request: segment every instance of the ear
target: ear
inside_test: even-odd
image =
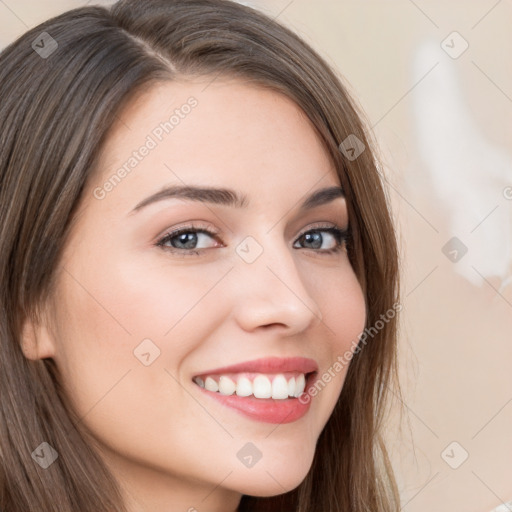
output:
[[[54,357],[55,353],[55,341],[51,331],[48,327],[46,323],[38,322],[27,317],[23,325],[21,336],[21,346],[23,353],[27,359],[35,360]]]

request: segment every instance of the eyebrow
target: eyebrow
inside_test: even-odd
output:
[[[166,187],[139,202],[130,213],[131,215],[139,211],[150,204],[167,199],[176,198],[221,205],[238,208],[246,208],[249,204],[248,197],[233,190],[225,188],[174,185]],[[299,209],[301,212],[307,210],[326,204],[338,198],[345,198],[344,190],[338,186],[332,186],[314,191],[304,200]]]

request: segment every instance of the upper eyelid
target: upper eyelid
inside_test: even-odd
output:
[[[342,231],[346,231],[350,227],[344,228],[335,223],[327,222],[323,223],[322,225],[321,221],[318,225],[310,225],[307,227],[299,231],[299,234],[296,236],[301,236],[301,235],[313,230],[321,230],[338,229]]]
[[[188,231],[203,232],[209,234],[213,236],[217,236],[221,233],[217,230],[206,226],[200,225],[194,225],[193,223],[187,225],[179,226],[170,230],[166,230],[159,238],[161,238],[170,235],[175,235],[183,231],[187,232]],[[330,221],[317,221],[317,223],[313,223],[304,228],[300,230],[298,236],[300,236],[305,233],[311,230],[326,229],[335,228],[339,229],[343,231],[350,229],[350,225],[345,228],[334,222]]]

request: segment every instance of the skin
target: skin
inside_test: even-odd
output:
[[[239,81],[218,78],[205,89],[208,79],[153,85],[124,107],[103,148],[99,166],[86,188],[58,270],[55,293],[40,325],[26,323],[23,338],[24,353],[30,359],[53,357],[62,373],[65,389],[97,444],[97,449],[123,486],[130,511],[176,512],[181,511],[219,512],[235,511],[242,495],[272,496],[297,488],[310,469],[318,437],[328,420],[341,391],[347,368],[338,373],[313,400],[308,414],[295,422],[279,425],[255,421],[205,396],[192,381],[193,376],[210,369],[267,356],[304,356],[317,361],[321,375],[357,340],[365,321],[364,295],[348,259],[345,245],[339,253],[322,254],[322,250],[336,246],[335,239],[323,230],[320,250],[300,239],[301,232],[320,223],[346,228],[349,222],[345,199],[341,198],[301,214],[297,210],[305,195],[323,187],[341,185],[333,166],[306,115],[290,100],[281,94]],[[173,198],[156,202],[130,215],[136,204],[168,184],[191,184],[233,188],[247,195],[251,206],[243,209]],[[94,196],[95,187],[101,187],[155,128],[193,95],[199,104],[101,201]],[[216,232],[219,240],[201,234],[197,242],[201,254],[180,256],[154,244],[170,230],[189,225],[190,220]],[[234,249],[248,236],[252,236],[264,250],[253,263],[246,263]],[[150,339],[160,349],[160,355],[147,367],[133,354],[143,339]],[[243,465],[236,454],[247,442],[255,444],[263,456],[251,469]]]

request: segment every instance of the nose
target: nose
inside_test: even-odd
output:
[[[236,288],[233,314],[240,327],[248,331],[260,328],[273,326],[282,330],[284,335],[291,336],[306,330],[316,323],[322,321],[321,309],[312,296],[310,285],[315,276],[309,276],[308,280],[304,279],[304,273],[297,266],[293,252],[298,249],[291,249],[282,242],[270,241],[267,235],[268,244],[264,247],[261,255],[250,264],[241,258],[237,262],[233,278]]]

